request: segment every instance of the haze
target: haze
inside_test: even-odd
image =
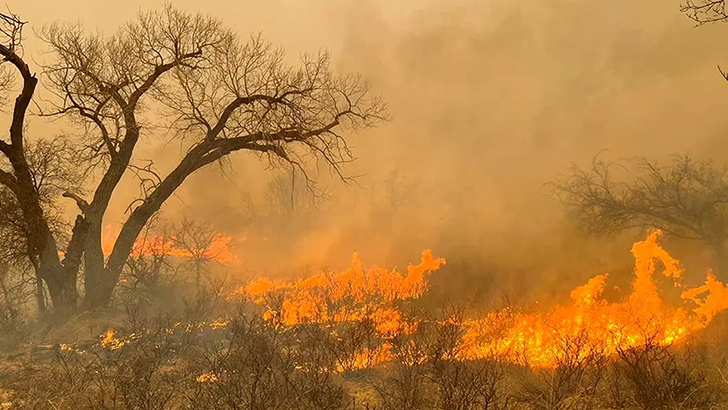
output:
[[[585,166],[602,149],[610,159],[638,155],[661,160],[676,152],[725,161],[724,133],[728,124],[724,111],[728,88],[715,66],[728,61],[721,24],[697,28],[679,11],[679,1],[505,0],[462,1],[407,0],[211,1],[200,2],[174,1],[178,8],[215,15],[242,34],[261,32],[265,38],[286,49],[288,56],[330,49],[339,70],[360,72],[389,103],[392,121],[378,129],[350,137],[357,161],[345,169],[347,175],[358,176],[356,184],[345,185],[324,170],[313,177],[328,190],[329,200],[319,204],[317,216],[287,240],[266,246],[261,238],[252,238],[244,222],[250,201],[260,205],[271,174],[249,154],[235,155],[223,178],[217,166],[196,174],[165,207],[164,215],[173,219],[180,214],[205,221],[236,239],[236,246],[249,270],[291,269],[306,264],[345,267],[353,250],[359,250],[365,263],[400,266],[417,259],[423,248],[432,248],[437,255],[489,267],[506,286],[527,270],[558,292],[616,265],[609,251],[573,241],[563,227],[561,205],[548,198],[547,183],[565,171],[572,161]],[[54,21],[81,21],[86,28],[110,32],[135,16],[136,10],[163,6],[163,1],[106,2],[71,0],[56,2],[42,0],[8,4],[35,29]],[[122,223],[128,202],[137,192],[135,181],[126,178],[127,197],[117,195],[106,218],[110,225]],[[151,138],[137,159],[177,157],[179,147]],[[65,125],[30,121],[37,134],[54,134]],[[29,31],[26,54],[42,60],[40,43]],[[629,266],[628,242],[612,244]],[[397,204],[386,194],[396,180]]]

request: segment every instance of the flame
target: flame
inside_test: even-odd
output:
[[[114,329],[109,329],[101,336],[101,340],[98,344],[103,348],[111,350],[115,350],[119,349],[123,347],[127,344],[127,340],[117,338]]]
[[[200,258],[209,259],[225,265],[235,265],[241,263],[240,259],[232,252],[230,246],[232,241],[232,237],[220,234],[214,236],[209,246],[204,248],[196,249],[197,248],[188,249],[177,246],[176,242],[174,237],[161,235],[149,237],[140,237],[134,244],[131,255],[133,257],[159,255],[165,255],[182,258]],[[115,228],[107,227],[104,231],[102,238],[102,250],[105,255],[110,255],[117,238],[120,232],[120,228]]]
[[[224,328],[228,326],[229,322],[228,320],[219,319],[215,319],[210,325],[210,328],[214,330],[220,329]]]
[[[419,298],[427,289],[427,275],[447,262],[442,258],[436,258],[430,250],[424,250],[419,264],[408,266],[406,276],[394,270],[377,267],[365,270],[358,253],[354,253],[350,269],[334,274],[319,274],[293,282],[263,278],[256,279],[248,285],[237,288],[231,297],[244,299],[264,307],[263,317],[278,324],[292,326],[304,323],[325,323],[370,321],[378,333],[386,339],[400,333],[412,333],[418,324],[406,321],[396,306],[398,302]],[[386,343],[374,349],[364,349],[345,361],[344,368],[365,368],[391,359],[390,345]]]
[[[372,320],[376,323],[377,329],[384,333],[402,326],[400,313],[392,305],[397,301],[415,299],[421,296],[427,288],[426,274],[437,269],[446,262],[443,258],[435,258],[429,249],[423,252],[420,264],[408,266],[406,276],[398,272],[376,267],[365,271],[358,253],[354,253],[351,268],[343,272],[332,274],[319,274],[294,282],[264,278],[256,279],[248,285],[237,288],[233,295],[243,298],[266,307],[265,318],[275,319],[281,323],[290,326],[302,323],[313,323]],[[282,302],[276,304],[277,296],[283,296]]]
[[[605,356],[611,356],[621,349],[643,346],[652,343],[667,345],[681,342],[695,332],[706,327],[717,313],[728,308],[728,289],[709,270],[705,285],[682,292],[683,306],[672,306],[664,301],[660,295],[654,278],[658,260],[664,266],[663,275],[674,280],[676,286],[681,287],[682,270],[679,261],[671,257],[657,242],[662,232],[654,229],[645,240],[634,244],[632,250],[635,260],[635,278],[632,284],[632,293],[619,302],[611,303],[599,299],[606,285],[607,274],[595,276],[571,292],[572,304],[553,308],[549,311],[530,314],[516,313],[507,310],[490,314],[486,318],[464,321],[465,333],[461,359],[470,359],[498,356],[510,361],[541,367],[555,367],[567,354],[585,356],[596,352]],[[691,309],[690,304],[698,306]]]
[[[568,356],[578,359],[591,355],[612,356],[619,350],[655,343],[667,345],[683,342],[692,334],[706,327],[718,313],[728,308],[728,288],[708,270],[705,285],[681,292],[682,305],[678,306],[665,302],[659,293],[655,278],[659,261],[664,276],[673,280],[676,287],[681,287],[682,269],[679,261],[671,257],[659,244],[660,230],[652,230],[644,241],[636,242],[632,248],[635,264],[631,293],[620,301],[611,303],[600,298],[607,284],[608,274],[597,275],[571,291],[571,303],[535,313],[523,313],[510,308],[458,322],[463,328],[463,336],[456,357],[461,360],[492,358],[538,367],[555,367]],[[260,278],[236,290],[235,295],[264,307],[264,318],[286,327],[306,323],[323,323],[370,320],[385,341],[397,334],[414,333],[419,323],[406,320],[398,308],[398,302],[419,298],[427,288],[427,274],[438,269],[446,261],[425,250],[419,265],[409,266],[407,275],[381,268],[364,269],[358,254],[354,254],[351,268],[341,273],[316,275],[293,282]],[[355,368],[369,367],[392,359],[391,344],[386,343],[376,348],[365,348],[348,358],[346,367]]]
[[[692,335],[708,326],[717,315],[728,308],[728,287],[717,279],[711,270],[707,270],[705,284],[681,291],[678,303],[670,303],[661,297],[655,278],[658,271],[681,289],[683,272],[679,262],[659,245],[660,230],[652,230],[644,241],[636,242],[632,248],[635,264],[631,293],[618,302],[610,302],[601,298],[609,277],[607,273],[594,276],[570,292],[571,303],[532,313],[525,313],[509,307],[480,317],[465,319],[455,315],[437,323],[441,326],[460,326],[462,333],[453,357],[458,360],[494,359],[535,367],[553,368],[568,360],[581,360],[588,357],[611,357],[620,350],[654,344],[667,345],[682,343]],[[402,335],[413,335],[425,319],[405,315],[401,310],[403,302],[421,297],[427,289],[429,274],[445,264],[445,259],[434,257],[430,250],[424,250],[419,264],[408,266],[406,274],[377,267],[365,270],[358,254],[354,252],[351,268],[339,273],[322,273],[295,281],[260,278],[236,289],[230,298],[239,298],[263,307],[263,317],[277,326],[288,327],[309,323],[323,324],[338,339],[335,323],[367,323],[378,333],[381,343],[361,347],[338,360],[337,371],[367,368],[392,360],[395,356],[393,344]],[[138,334],[119,339],[111,328],[101,338],[100,346],[114,351],[132,342]],[[174,324],[186,332],[208,326],[213,330],[225,328],[229,322],[223,317],[210,323]],[[201,375],[198,382],[214,381],[214,376]],[[422,356],[408,360],[426,360]]]
[[[216,374],[211,372],[207,372],[209,373],[204,373],[197,377],[196,380],[199,383],[211,383],[219,381],[219,380]]]

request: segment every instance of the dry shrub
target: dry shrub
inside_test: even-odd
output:
[[[10,381],[12,409],[116,409],[165,410],[169,409],[340,410],[587,410],[607,409],[694,410],[714,408],[721,404],[720,379],[712,383],[703,370],[709,367],[692,349],[677,349],[653,344],[637,349],[621,350],[615,360],[608,360],[599,346],[589,345],[587,336],[563,338],[555,369],[538,369],[508,364],[496,357],[462,361],[464,332],[461,312],[449,312],[440,319],[428,319],[424,313],[403,314],[401,328],[381,335],[372,322],[310,323],[288,326],[262,319],[259,312],[246,310],[251,306],[242,306],[225,329],[214,330],[199,320],[210,316],[208,296],[201,294],[201,300],[188,302],[188,308],[152,319],[140,309],[128,308],[128,316],[116,330],[118,339],[125,342],[115,348],[86,345],[71,350],[58,344],[46,361],[13,371]],[[353,353],[380,348],[387,343],[392,360],[365,370],[354,370]],[[710,364],[718,363],[713,355]]]
[[[399,332],[387,341],[392,344],[393,361],[379,369],[373,384],[378,400],[378,409],[386,410],[403,409],[417,410],[421,409],[444,410],[500,410],[513,408],[514,403],[506,390],[506,366],[494,358],[475,360],[462,360],[461,354],[463,335],[462,316],[460,311],[447,311],[442,320],[420,320],[414,332]]]
[[[301,338],[296,330],[277,327],[259,318],[239,315],[228,326],[228,339],[224,347],[213,346],[204,363],[199,368],[201,377],[188,397],[191,408],[220,409],[294,409],[329,410],[342,409],[348,401],[347,395],[331,370],[334,363],[333,356],[320,349],[321,345],[312,344]]]
[[[429,365],[430,379],[436,388],[437,395],[431,406],[436,410],[496,410],[511,408],[511,399],[504,390],[505,372],[505,365],[497,361],[495,357],[484,359],[465,361],[457,359],[461,354],[463,336],[462,315],[460,310],[447,314],[447,320],[442,321],[433,329],[435,337],[432,344]]]
[[[181,400],[176,388],[185,376],[185,368],[175,363],[175,351],[172,340],[162,332],[142,337],[118,349],[93,348],[89,351],[64,351],[58,344],[52,362],[28,367],[17,376],[16,380],[11,386],[13,393],[10,400],[14,409],[92,409],[115,410],[119,409],[162,410],[177,408]]]
[[[586,333],[571,337],[563,337],[556,353],[556,366],[551,369],[532,370],[528,369],[519,389],[515,392],[516,400],[527,409],[540,410],[587,410],[600,408],[602,401],[600,397],[600,388],[606,363],[606,359],[600,346],[591,345]]]
[[[689,346],[676,352],[670,347],[651,342],[642,347],[618,350],[619,360],[613,364],[609,385],[612,407],[621,409],[666,410],[691,410],[712,409],[722,402],[722,395],[718,386],[709,383],[702,361]]]

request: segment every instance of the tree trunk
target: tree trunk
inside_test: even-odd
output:
[[[85,294],[83,306],[85,310],[96,309],[94,308],[105,307],[105,304],[100,304],[98,299],[100,290],[103,285],[103,280],[105,272],[103,248],[101,244],[102,228],[102,218],[96,215],[86,216],[89,221],[89,233],[86,241],[84,253]]]
[[[40,279],[36,274],[36,289],[35,293],[36,301],[40,315],[43,316],[47,315],[48,311],[46,304],[46,300],[45,291],[42,279]]]
[[[76,311],[78,296],[76,285],[75,276],[72,281],[62,277],[61,270],[59,273],[53,276],[48,280],[46,282],[53,306],[53,312],[61,316],[68,316]]]
[[[78,296],[76,285],[76,275],[66,270],[60,263],[57,256],[51,255],[48,250],[42,254],[39,263],[40,269],[40,275],[46,284],[52,303],[54,312],[64,317],[75,312]]]
[[[104,267],[102,255],[101,264],[95,263],[99,259],[93,255],[87,256],[86,260],[94,260],[93,269],[86,272],[86,292],[83,307],[88,310],[107,307],[110,302],[124,266],[141,231],[148,221],[151,214],[135,211],[123,226],[121,231],[116,241],[112,252]],[[97,252],[101,253],[100,245]]]
[[[79,219],[74,227],[73,235],[63,264],[58,256],[58,247],[53,235],[45,219],[36,194],[31,187],[18,192],[22,195],[17,195],[28,229],[28,251],[36,271],[37,277],[43,280],[47,286],[54,310],[64,315],[71,313],[75,311],[78,294],[76,287],[77,272],[80,264],[74,262],[74,248],[77,248],[78,236],[84,237],[84,233]]]
[[[47,243],[39,264],[41,268],[40,273],[47,285],[54,309],[54,313],[65,315],[72,313],[76,310],[78,297],[77,284],[77,277],[89,227],[84,217],[78,216],[72,231],[72,235],[62,263],[59,259],[56,245],[51,232],[47,229]]]
[[[44,287],[43,280],[40,275],[40,268],[37,262],[34,258],[30,258],[32,264],[34,269],[35,275],[35,293],[36,301],[39,313],[42,317],[48,314],[48,307],[46,301],[46,296]]]
[[[115,242],[113,249],[104,266],[100,242],[101,229],[100,218],[98,224],[91,220],[91,232],[86,243],[86,260],[87,265],[86,278],[86,293],[84,299],[84,309],[102,308],[108,306],[125,264],[139,235],[150,219],[190,174],[206,163],[200,161],[207,151],[206,145],[199,145],[190,151],[180,163],[132,213],[124,224]]]
[[[91,310],[108,307],[111,301],[118,277],[120,273],[113,273],[109,268],[105,268],[94,274],[97,279],[91,286],[86,285],[86,293],[84,299],[83,308],[86,310]]]

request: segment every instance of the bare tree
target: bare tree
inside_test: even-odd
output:
[[[23,51],[22,46],[24,21],[12,14],[1,14],[0,19],[0,54],[3,58],[0,74],[0,94],[6,95],[12,91],[16,76],[20,77],[22,85],[13,107],[8,141],[0,137],[0,183],[3,197],[3,238],[6,245],[16,250],[15,256],[26,255],[36,270],[36,277],[46,282],[51,292],[51,298],[60,305],[74,304],[76,299],[75,271],[72,275],[75,281],[66,280],[70,277],[69,270],[79,270],[72,257],[66,268],[59,259],[54,224],[57,220],[48,209],[50,192],[43,190],[46,182],[45,171],[55,169],[54,150],[46,151],[37,158],[25,136],[25,120],[38,80],[22,57]]]
[[[60,137],[50,140],[42,140],[26,143],[24,148],[25,156],[29,166],[33,188],[37,193],[40,204],[49,227],[59,241],[67,243],[69,226],[63,220],[61,210],[55,200],[58,196],[69,189],[78,190],[79,176],[70,164],[74,149],[66,138]],[[0,185],[0,257],[0,261],[12,266],[14,271],[24,274],[31,271],[36,272],[32,277],[38,307],[41,312],[46,312],[46,295],[42,280],[38,275],[39,270],[35,268],[35,260],[30,258],[29,237],[29,229],[20,206],[12,190]]]
[[[681,5],[681,11],[687,15],[690,18],[699,24],[703,24],[724,21],[728,19],[728,13],[726,15],[725,0],[697,0],[699,1],[688,0],[687,2]]]
[[[629,162],[606,162],[596,157],[589,171],[574,166],[567,177],[553,184],[560,199],[567,207],[569,212],[588,233],[598,234],[613,233],[635,227],[656,227],[678,237],[703,241],[713,249],[721,264],[725,263],[728,256],[727,242],[728,236],[728,168],[715,166],[711,161],[696,161],[684,156],[678,156],[666,167],[642,158]],[[619,177],[618,170],[624,170],[635,177]]]
[[[303,173],[298,173],[294,172],[279,172],[275,174],[266,188],[264,195],[267,204],[272,214],[277,217],[286,217],[297,212],[307,212],[316,206],[317,201],[321,199],[321,195],[306,185],[307,181]]]
[[[728,15],[726,12],[725,0],[688,0],[679,7],[685,15],[699,25],[728,21]],[[728,81],[728,73],[718,66],[718,69],[723,78]]]
[[[16,271],[12,270],[8,264],[0,263],[0,330],[4,334],[8,335],[13,334],[23,320],[23,308],[29,296],[27,283],[25,275]]]
[[[25,152],[25,118],[38,82],[21,53],[23,21],[13,16],[4,16],[0,53],[23,80],[23,87],[14,107],[9,143],[0,139],[0,149],[13,168],[0,173],[0,183],[14,193],[28,230],[28,251],[49,291],[55,307],[63,310],[74,309],[77,299],[76,278],[83,261],[85,280],[84,308],[107,306],[136,239],[147,223],[189,175],[203,167],[224,160],[231,153],[245,150],[273,162],[299,167],[308,160],[323,161],[341,175],[341,166],[354,159],[341,132],[371,126],[386,118],[385,105],[370,94],[367,85],[357,76],[335,75],[331,69],[328,55],[303,56],[298,68],[285,64],[283,53],[258,37],[243,41],[214,18],[184,13],[168,5],[163,10],[144,12],[112,35],[85,32],[80,26],[53,24],[42,30],[42,38],[49,46],[54,60],[44,67],[45,85],[57,97],[42,109],[44,115],[62,116],[78,124],[83,146],[78,151],[89,180],[97,182],[88,200],[79,192],[71,190],[63,195],[75,200],[80,210],[62,262],[58,256],[59,244],[42,206]],[[120,179],[130,170],[142,176],[142,195],[129,206],[129,215],[107,259],[101,246],[103,219]],[[133,155],[141,137],[170,135],[180,142],[185,152],[172,171],[164,175],[154,169],[152,162],[140,167]],[[155,117],[155,109],[165,115]]]

